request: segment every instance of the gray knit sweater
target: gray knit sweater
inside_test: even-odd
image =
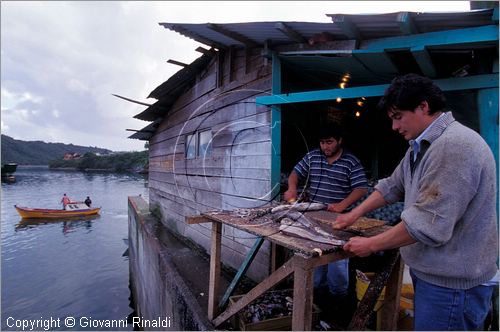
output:
[[[411,147],[391,176],[380,181],[376,188],[389,204],[404,198],[404,208],[401,217],[411,237],[418,242],[399,249],[405,262],[419,278],[435,285],[458,289],[466,289],[474,287],[490,280],[498,269],[496,263],[498,252],[498,233],[496,219],[496,177],[495,160],[489,147],[479,134],[457,122],[450,112],[436,120],[422,142],[423,156],[418,159],[412,176],[410,168]]]

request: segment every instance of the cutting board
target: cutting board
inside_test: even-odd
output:
[[[371,218],[361,217],[356,220],[354,224],[346,228],[346,230],[363,231],[377,227],[384,226],[385,222],[381,220]],[[316,211],[306,212],[305,215],[309,218],[313,219],[317,221],[331,225],[339,214],[337,213],[321,210],[323,211]]]

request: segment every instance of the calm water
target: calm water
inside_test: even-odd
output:
[[[147,198],[147,181],[143,176],[101,173],[86,173],[67,171],[51,171],[47,169],[19,167],[15,174],[17,181],[13,184],[2,183],[1,218],[1,330],[21,330],[21,327],[8,327],[17,321],[59,319],[59,324],[53,321],[51,330],[117,330],[104,328],[79,326],[80,318],[96,320],[124,320],[131,313],[130,302],[128,258],[123,255],[127,248],[125,240],[128,236],[127,196],[141,195]],[[60,208],[60,199],[64,192],[74,200],[83,200],[90,195],[94,206],[102,206],[101,216],[46,223],[23,224],[13,205],[34,207]],[[73,316],[77,322],[72,329],[65,326],[64,319]],[[130,326],[118,330],[132,330]],[[34,330],[45,330],[40,326]]]

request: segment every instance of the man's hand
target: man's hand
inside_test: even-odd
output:
[[[357,256],[361,257],[365,257],[370,255],[375,252],[372,248],[372,241],[370,238],[358,237],[353,237],[349,239],[349,240],[343,247],[344,250],[347,251],[354,253]]]
[[[332,204],[328,204],[327,210],[331,212],[342,213],[345,209],[343,205],[344,204],[338,203],[330,203]]]
[[[284,200],[288,202],[292,202],[297,200],[297,191],[292,189],[290,189],[286,191],[283,196]]]
[[[356,216],[352,211],[338,216],[337,216],[333,224],[333,228],[336,229],[343,229],[347,227],[352,225],[358,218],[357,214]]]

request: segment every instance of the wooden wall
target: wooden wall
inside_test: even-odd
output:
[[[249,52],[232,50],[216,56],[206,69],[199,74],[194,85],[179,97],[149,142],[150,160],[149,178],[150,198],[150,208],[161,213],[163,224],[179,234],[188,238],[209,251],[211,224],[187,225],[184,217],[212,210],[230,210],[261,205],[270,200],[271,141],[270,118],[270,108],[255,105],[255,96],[271,93],[271,63],[261,56],[261,49],[254,49]],[[255,236],[224,225],[222,259],[223,263],[237,269],[255,241]],[[212,154],[205,158],[185,159],[185,143],[187,134],[210,128],[212,135]],[[270,266],[270,243],[265,242],[246,275],[258,282],[268,275]]]

